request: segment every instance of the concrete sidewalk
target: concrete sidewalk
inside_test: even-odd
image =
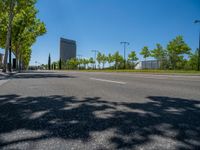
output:
[[[0,72],[0,86],[7,82],[8,80],[9,82],[9,79],[14,75],[18,73],[16,72],[10,72],[12,73],[9,72],[5,73],[1,71]]]

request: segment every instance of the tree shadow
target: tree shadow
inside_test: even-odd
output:
[[[154,143],[155,145],[154,149],[159,148],[158,144],[160,139],[174,143],[174,149],[196,149],[200,148],[200,101],[178,98],[152,96],[146,97],[150,100],[146,103],[126,102],[115,102],[107,100],[103,100],[99,97],[88,97],[81,99],[74,97],[55,96],[41,97],[23,97],[19,95],[2,95],[0,98],[0,148],[4,148],[13,145],[25,142],[37,142],[45,139],[58,138],[65,140],[79,140],[86,143],[93,140],[93,133],[105,134],[105,132],[113,133],[107,137],[109,149],[135,149],[139,147],[148,146],[149,143]],[[23,130],[34,132],[42,132],[34,136],[23,136],[19,138],[10,139],[6,139],[6,136],[11,136]],[[164,144],[160,146],[161,149],[166,148],[165,142]]]
[[[32,78],[30,79],[45,78],[77,78],[74,76],[70,76],[66,74],[60,74],[53,72],[25,72],[27,73],[22,73],[14,75],[13,78],[22,79],[28,79]]]
[[[6,74],[1,74],[0,72],[0,80],[6,80],[10,78],[10,76]]]

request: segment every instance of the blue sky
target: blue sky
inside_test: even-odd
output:
[[[120,41],[127,41],[131,43],[127,49],[127,53],[134,49],[137,52],[140,59],[143,60],[139,53],[143,46],[149,46],[150,50],[154,48],[156,43],[160,43],[165,47],[169,41],[178,35],[183,35],[186,42],[194,51],[198,46],[198,32],[200,26],[193,24],[194,19],[200,19],[200,0],[38,0],[37,7],[39,10],[38,17],[45,22],[48,32],[43,36],[38,38],[37,42],[32,46],[32,55],[31,64],[35,64],[35,61],[46,64],[48,59],[48,54],[51,53],[52,60],[55,61],[59,59],[59,41],[60,37],[72,39],[77,41],[77,53],[82,55],[84,57],[89,57],[93,56],[91,50],[95,49],[105,53],[113,53],[118,50],[122,55],[123,53],[122,45],[120,45]]]

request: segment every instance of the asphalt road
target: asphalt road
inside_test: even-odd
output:
[[[119,73],[100,73],[78,72],[28,72],[14,75],[12,78],[0,78],[0,149],[11,150],[34,149],[46,150],[57,149],[93,149],[97,150],[106,149],[167,149],[171,150],[175,149],[179,150],[188,149],[200,149],[200,76],[180,76]]]

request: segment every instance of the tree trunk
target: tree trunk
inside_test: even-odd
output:
[[[3,71],[4,72],[6,72],[7,68],[7,64],[8,52],[10,44],[11,34],[12,25],[14,14],[13,15],[14,6],[14,2],[15,1],[11,0],[10,6],[9,17],[9,21],[7,33],[6,38],[5,54],[4,58]]]
[[[134,61],[132,61],[132,71],[134,66]]]
[[[16,70],[19,71],[19,59],[17,55],[16,56]]]
[[[19,48],[17,48],[16,51],[16,56],[15,54],[16,58],[16,70],[20,71],[19,70]]]
[[[19,72],[21,72],[22,68],[22,57],[20,53],[19,60]]]

